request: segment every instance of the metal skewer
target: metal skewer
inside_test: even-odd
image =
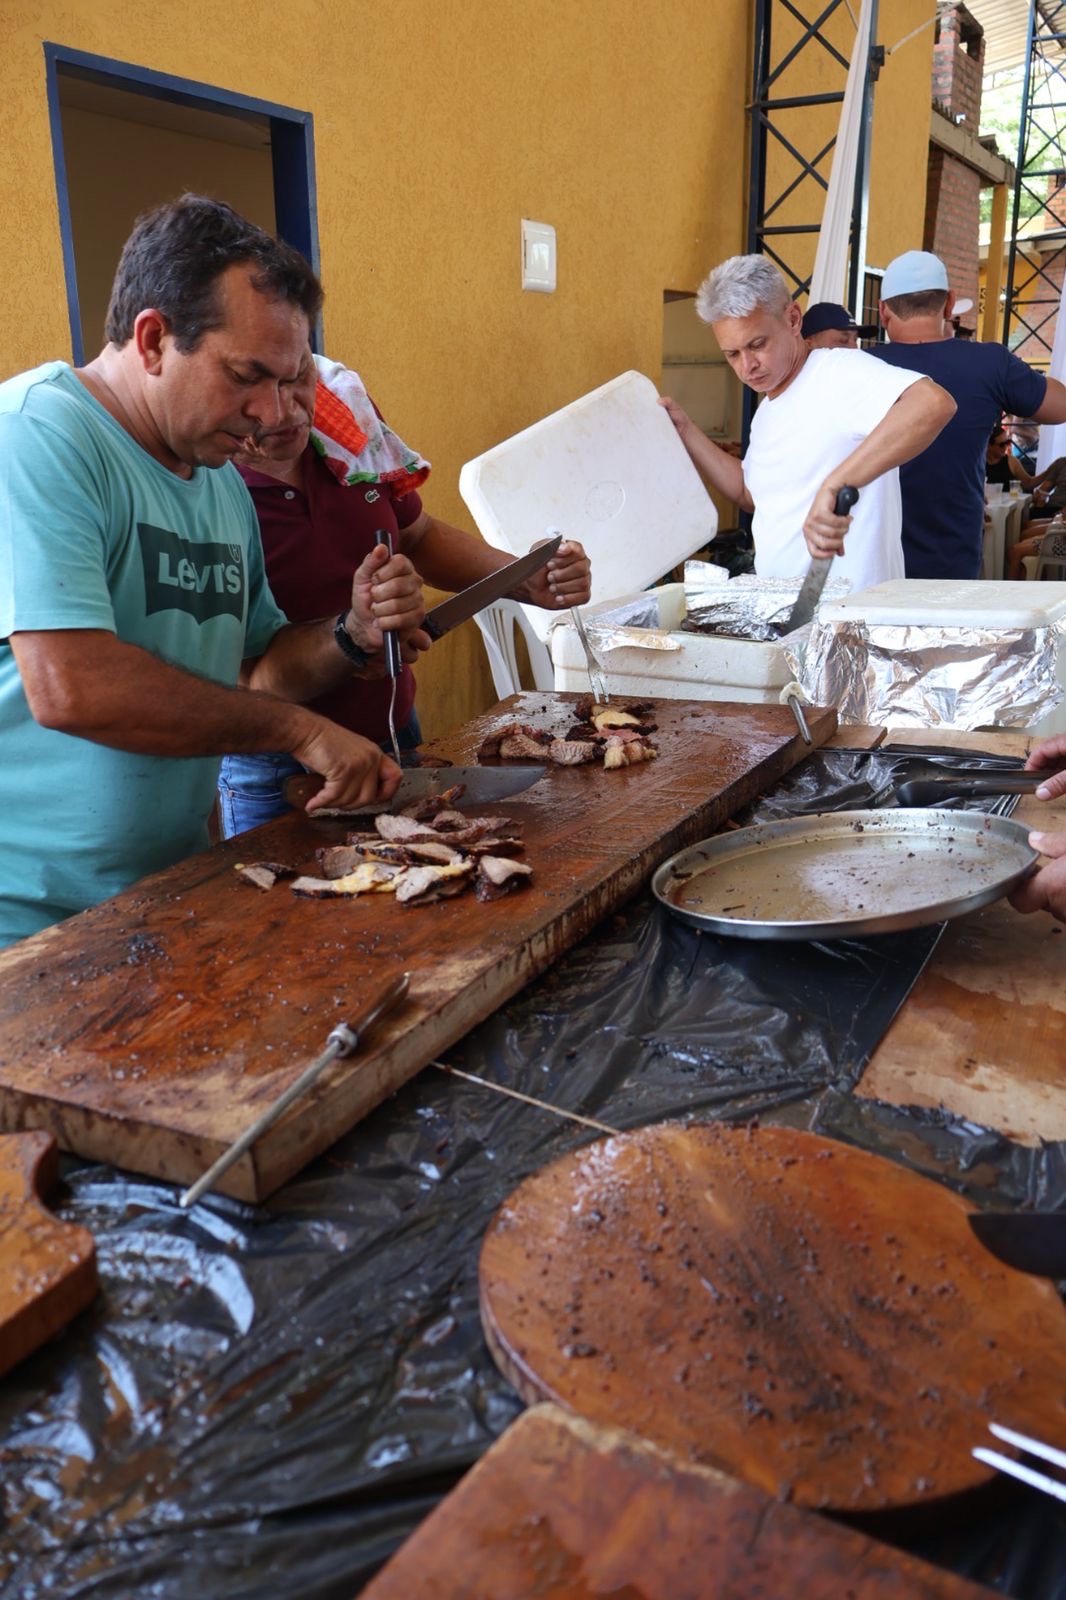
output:
[[[360,1045],[363,1036],[378,1019],[407,994],[411,975],[404,973],[390,983],[379,997],[352,1022],[342,1022],[330,1031],[326,1048],[306,1069],[180,1197],[179,1206],[188,1209],[253,1145],[260,1135],[273,1125],[295,1101],[303,1095],[334,1060],[352,1055]]]
[[[975,1458],[1066,1503],[1066,1483],[1052,1478],[998,1452],[983,1447],[973,1448],[972,1454]],[[989,1423],[989,1431],[998,1438],[1028,1454],[1044,1460],[1062,1469],[1066,1469],[1066,1453],[997,1423]]]
[[[397,635],[392,631],[383,633],[386,665],[391,682],[388,716],[388,726],[394,759],[398,765],[402,765],[401,755],[395,724],[395,708],[399,678],[401,671],[400,641]],[[377,542],[385,544],[390,557],[394,554],[391,534],[388,530],[378,529],[376,535]]]

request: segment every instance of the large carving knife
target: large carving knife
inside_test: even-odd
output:
[[[812,619],[819,603],[834,556],[812,560],[796,601],[785,626],[786,633],[802,627]],[[833,511],[839,516],[846,516],[859,497],[858,489],[846,484],[837,493]]]
[[[524,556],[514,560],[490,575],[456,594],[427,613],[421,625],[434,641],[451,629],[510,592],[527,578],[547,564],[556,553],[564,537],[560,534],[536,546]]]

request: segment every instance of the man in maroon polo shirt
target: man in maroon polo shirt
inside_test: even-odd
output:
[[[396,551],[409,557],[424,582],[444,591],[461,590],[504,566],[514,557],[430,515],[416,489],[397,493],[389,482],[342,484],[309,441],[318,373],[309,350],[302,379],[291,391],[289,413],[281,425],[257,437],[255,452],[237,457],[237,465],[252,496],[260,526],[268,579],[276,601],[292,622],[328,617],[354,601],[351,574],[364,563],[372,567],[376,549],[386,559],[378,532],[389,532]],[[283,790],[286,779],[303,769],[282,753],[275,755],[235,755],[224,758],[219,783],[220,813],[226,838],[285,813]],[[314,700],[312,709],[387,747],[390,680],[359,677]],[[590,565],[581,545],[568,540],[548,565],[512,593],[514,599],[559,610],[586,603],[590,595]],[[394,719],[401,748],[415,748],[422,739],[414,709],[415,678],[406,665],[398,684]],[[375,609],[367,583],[360,620],[373,631]],[[407,643],[428,649],[428,636],[418,632]]]

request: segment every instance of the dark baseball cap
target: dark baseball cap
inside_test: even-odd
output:
[[[876,328],[864,327],[856,323],[843,305],[829,302],[818,302],[808,307],[801,324],[802,337],[810,337],[829,329],[838,329],[844,331],[854,331],[861,337],[876,337]]]

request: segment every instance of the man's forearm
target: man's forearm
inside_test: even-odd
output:
[[[681,437],[687,451],[694,464],[710,485],[740,509],[751,512],[755,505],[744,482],[742,462],[736,457],[722,450],[694,424],[690,423]]]
[[[144,754],[175,757],[295,749],[319,719],[299,706],[263,693],[251,693],[203,679],[101,629],[14,633],[11,643],[32,715],[41,725],[114,748]]]
[[[494,573],[514,559],[512,555],[489,545],[469,532],[443,522],[424,511],[414,524],[400,531],[399,547],[411,560],[425,583],[446,592],[459,591]]]
[[[277,633],[262,656],[246,663],[240,679],[244,687],[292,701],[306,702],[355,677],[380,678],[385,672],[383,651],[364,651],[367,660],[361,665],[347,657],[336,642],[334,631],[337,618],[332,617],[319,621],[290,625]]]

